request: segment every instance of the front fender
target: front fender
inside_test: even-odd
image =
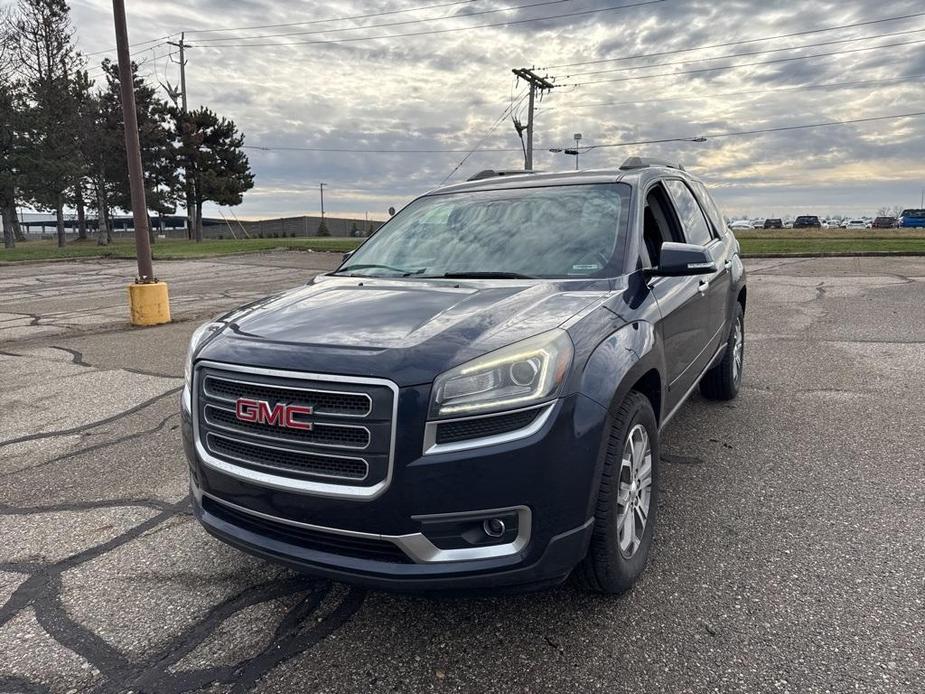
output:
[[[601,436],[595,468],[594,481],[588,500],[587,513],[589,517],[594,515],[604,463],[606,458],[614,414],[631,389],[645,374],[654,369],[660,374],[664,372],[663,356],[657,346],[654,325],[645,321],[636,321],[624,325],[604,340],[594,349],[581,374],[579,384],[581,394],[601,405],[606,420],[601,428]],[[664,401],[663,378],[658,378],[658,391],[659,403]],[[659,407],[655,406],[657,420],[659,417]]]
[[[613,333],[596,347],[587,362],[580,379],[580,392],[613,413],[636,382],[651,369],[656,369],[660,375],[663,370],[663,363],[657,350],[654,326],[646,321],[634,321],[623,326]],[[660,391],[660,401],[664,393]]]

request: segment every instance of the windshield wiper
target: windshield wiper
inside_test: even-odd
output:
[[[381,264],[358,264],[345,267],[331,274],[339,275],[353,270],[374,269],[384,269],[400,273],[402,277],[407,277],[419,274],[425,271],[428,268],[422,268],[414,270],[410,270],[406,268],[402,268]]]
[[[450,279],[536,279],[528,275],[512,272],[482,271],[484,272],[472,271],[468,272],[448,272],[439,277]]]

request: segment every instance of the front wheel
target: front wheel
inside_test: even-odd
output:
[[[732,400],[737,396],[741,382],[744,363],[744,312],[741,304],[737,302],[733,326],[729,336],[725,352],[721,361],[714,367],[704,374],[700,383],[700,389],[703,396],[713,400]]]
[[[587,556],[575,570],[575,579],[585,588],[597,592],[615,594],[624,592],[631,587],[645,568],[653,536],[656,511],[659,451],[657,421],[648,397],[631,390],[617,412],[610,433],[595,516],[595,524]]]

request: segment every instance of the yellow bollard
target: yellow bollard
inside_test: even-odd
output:
[[[137,326],[151,326],[171,322],[167,283],[158,281],[153,283],[135,283],[128,286],[131,323]]]

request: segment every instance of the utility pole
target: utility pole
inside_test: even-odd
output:
[[[190,180],[189,169],[187,168],[185,200],[186,204],[188,233],[190,238],[196,237],[196,241],[201,240],[198,236],[198,222],[195,209],[195,181]],[[181,112],[185,115],[188,111],[188,102],[185,69],[187,62],[185,55],[185,49],[191,46],[185,43],[185,32],[181,32],[181,37],[179,42],[168,41],[167,44],[179,48],[180,88],[180,100]]]
[[[321,219],[322,225],[324,222],[324,197],[323,190],[326,183],[322,182],[319,185],[320,194],[321,214]]]
[[[522,68],[511,70],[517,77],[526,81],[530,87],[528,102],[528,122],[526,127],[527,133],[527,141],[525,151],[525,170],[533,170],[534,105],[537,92],[541,94],[545,91],[553,89],[556,86],[546,78],[536,75],[532,69]]]
[[[580,143],[582,137],[582,133],[574,133],[575,145],[575,152],[576,150],[575,158],[575,171],[579,170],[579,157],[580,149],[579,151]]]
[[[179,42],[168,42],[168,44],[179,48],[180,81],[181,101],[182,112],[186,113],[188,109],[187,102],[187,96],[185,70],[186,63],[185,54],[185,48],[188,46],[185,43],[185,32],[181,32],[181,38]]]
[[[152,325],[170,321],[167,285],[157,281],[154,275],[151,251],[135,99],[132,66],[130,58],[124,0],[113,0],[114,17],[123,119],[134,228],[138,274],[134,285],[129,285],[129,300],[132,322],[137,325]]]

